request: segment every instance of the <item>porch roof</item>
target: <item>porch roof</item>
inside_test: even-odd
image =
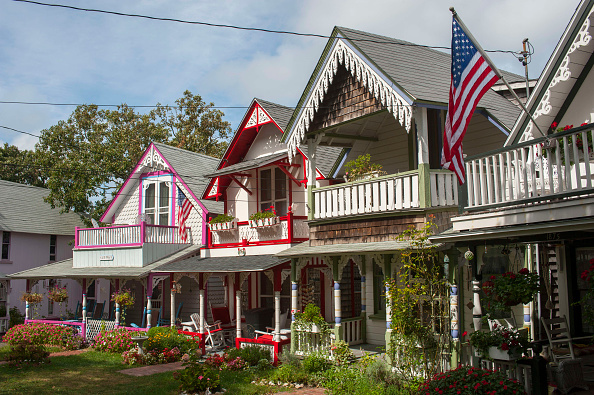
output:
[[[191,245],[175,253],[151,263],[143,267],[92,267],[74,268],[72,258],[12,274],[7,277],[11,279],[36,279],[59,278],[139,278],[146,276],[152,271],[159,272],[163,270],[154,270],[171,262],[188,257],[193,254],[198,253],[199,249],[204,246],[198,245]]]
[[[210,273],[233,272],[243,272],[264,271],[287,261],[272,255],[247,255],[245,256],[219,257],[212,257],[208,258],[200,257],[193,257],[177,261],[161,267],[153,271],[166,272],[191,272]]]
[[[508,242],[527,240],[525,241],[547,240],[547,235],[554,233],[572,232],[581,231],[594,230],[594,222],[591,217],[577,219],[552,221],[541,223],[522,224],[496,228],[484,228],[465,231],[455,231],[451,229],[429,238],[432,242],[445,243],[468,242],[479,242],[487,240],[493,240],[502,239]]]
[[[0,280],[5,280],[10,278],[5,274],[1,272],[0,273]]]
[[[277,257],[290,258],[294,258],[304,256],[327,255],[348,254],[357,254],[359,255],[371,253],[382,253],[399,252],[407,249],[411,249],[412,247],[409,241],[389,241],[361,243],[339,244],[312,246],[309,245],[309,240],[298,245],[282,251],[276,254]],[[436,243],[432,243],[436,248],[440,248],[444,244]]]
[[[210,178],[225,175],[233,174],[238,172],[245,171],[260,167],[271,163],[283,158],[286,158],[288,155],[286,150],[271,154],[250,160],[240,162],[236,164],[228,166],[209,174],[204,176]]]

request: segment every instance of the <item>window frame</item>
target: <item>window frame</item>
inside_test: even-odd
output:
[[[50,235],[49,255],[49,261],[51,262],[55,262],[57,257],[57,235]]]
[[[373,293],[374,315],[386,315],[386,305],[385,288],[386,278],[383,267],[379,265],[374,261],[372,266],[373,286]],[[376,266],[381,271],[381,275],[376,272]],[[381,282],[378,280],[381,276]]]
[[[0,261],[9,261],[11,253],[10,249],[12,236],[10,231],[2,231],[2,236],[0,240],[1,245],[0,254]]]
[[[258,169],[258,179],[259,183],[258,200],[259,198],[258,206],[258,210],[261,211],[267,210],[269,207],[274,206],[278,216],[284,216],[287,214],[289,205],[291,204],[289,178],[278,166],[270,166]],[[270,171],[270,199],[264,199],[263,192],[264,192],[263,185],[263,173]],[[284,182],[284,197],[278,198],[276,197],[277,191],[282,191],[283,189],[277,188],[277,180],[281,180],[281,177]],[[284,202],[284,207],[280,210],[277,202]]]
[[[141,196],[139,197],[140,213],[144,217],[146,222],[152,225],[169,226],[174,226],[175,218],[174,213],[175,185],[173,175],[169,174],[149,175],[141,176]],[[153,206],[149,207],[150,212],[147,212],[147,192],[151,185],[154,189],[154,193]],[[168,192],[167,205],[161,206],[162,198],[162,185],[168,186]],[[165,223],[161,223],[161,215],[167,215],[167,219]],[[150,217],[150,222],[146,219]]]

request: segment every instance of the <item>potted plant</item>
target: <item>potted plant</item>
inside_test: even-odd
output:
[[[526,330],[518,331],[517,329],[507,328],[494,323],[491,331],[476,331],[470,334],[469,341],[474,348],[477,355],[485,359],[512,360],[519,358],[528,348],[528,339]]]
[[[567,136],[568,154],[570,165],[574,163],[573,147],[573,140],[575,139],[576,146],[578,149],[579,157],[581,158],[587,155],[592,155],[593,151],[593,142],[589,134],[587,140],[588,140],[585,145],[580,132],[578,133]],[[556,142],[557,146],[554,146],[551,150],[554,154],[558,148],[560,151],[560,157],[563,164],[565,164],[565,148],[562,139]],[[558,127],[558,123],[554,122],[551,125],[551,129],[555,134],[573,129],[574,125],[567,125],[563,127]],[[547,158],[547,151],[543,149],[543,156]],[[580,124],[580,126],[588,125],[588,122]],[[554,133],[551,137],[555,137]]]
[[[43,295],[39,293],[29,292],[24,292],[21,296],[21,300],[27,302],[31,304],[35,304],[40,303],[43,299]]]
[[[345,168],[345,181],[357,181],[357,180],[373,178],[385,174],[382,170],[381,172],[382,166],[378,164],[371,163],[371,158],[370,154],[367,154],[359,156],[355,159],[346,163]]]
[[[294,324],[297,330],[303,331],[307,331],[317,333],[329,333],[329,327],[321,314],[320,307],[314,304],[307,304],[303,312],[300,312],[298,309],[295,313],[295,319]]]
[[[270,226],[279,224],[280,222],[276,212],[274,206],[270,206],[269,208],[259,212],[254,213],[250,215],[249,220],[250,227],[255,228]]]
[[[211,219],[208,225],[211,231],[226,231],[233,230],[237,228],[237,221],[235,217],[227,214],[220,214],[216,217]]]
[[[48,291],[48,296],[47,294],[48,299],[52,300],[53,302],[60,303],[66,302],[68,299],[68,293],[66,287],[61,287],[55,286]]]
[[[528,269],[524,268],[517,273],[507,272],[501,275],[492,275],[489,280],[483,283],[483,290],[488,298],[492,308],[496,310],[506,311],[510,311],[511,307],[521,303],[526,304],[532,301],[539,288],[538,274],[531,272]]]

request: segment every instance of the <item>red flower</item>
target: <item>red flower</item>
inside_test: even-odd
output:
[[[551,125],[551,128],[554,129],[558,126],[558,123],[557,122],[553,122]]]
[[[490,280],[493,280],[497,278],[495,277],[497,276],[493,275],[491,277],[490,275]]]
[[[586,270],[580,275],[582,276],[580,276],[582,280],[587,281],[589,273],[588,270]]]
[[[462,337],[465,337],[467,335],[467,331],[464,331],[462,335]]]
[[[563,129],[563,131],[565,131],[569,130],[573,128],[573,125],[566,125]]]
[[[526,268],[522,268],[519,272],[520,274],[524,274],[524,275],[529,273],[529,270]]]
[[[586,122],[583,123],[579,126],[584,126],[589,124]]]
[[[500,347],[501,349],[501,350],[505,351],[509,350],[509,345],[506,343],[502,343]]]

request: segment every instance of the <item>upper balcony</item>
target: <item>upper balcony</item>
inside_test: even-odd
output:
[[[177,226],[150,225],[143,222],[136,225],[125,225],[95,228],[76,228],[73,267],[110,266],[133,267],[143,266],[192,244],[191,229],[188,228],[188,234],[186,238],[182,239]]]
[[[300,216],[296,216],[290,212],[285,216],[274,217],[268,222],[259,224],[253,221],[246,221],[232,222],[222,230],[216,230],[217,227],[209,223],[209,248],[224,248],[235,247],[258,246],[276,244],[289,244],[301,242],[308,240],[309,234],[309,229],[306,221],[308,217]]]
[[[402,211],[413,211],[421,209],[440,207],[454,207],[458,205],[458,191],[454,174],[447,170],[429,170],[429,178],[426,182],[419,169],[405,172],[318,188],[313,189],[313,220],[345,218],[361,215],[378,214]]]

